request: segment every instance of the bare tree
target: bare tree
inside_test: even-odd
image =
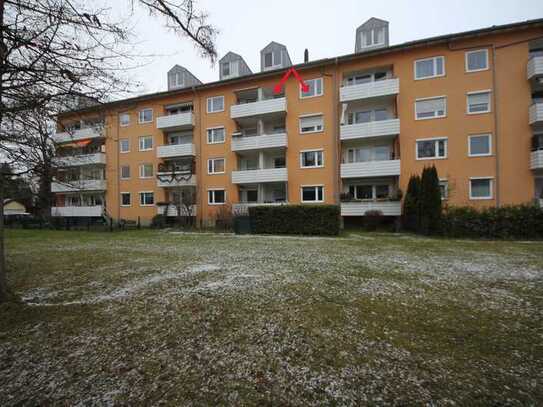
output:
[[[19,163],[32,162],[29,151],[44,153],[50,146],[41,140],[27,140],[37,134],[14,134],[11,124],[18,123],[33,112],[39,112],[46,117],[51,117],[59,107],[68,110],[74,109],[73,98],[102,102],[131,91],[135,85],[123,76],[127,63],[134,55],[130,42],[131,32],[125,24],[111,20],[107,9],[101,9],[84,0],[0,0],[0,142],[2,151],[13,151],[25,159]],[[207,21],[207,14],[197,9],[193,0],[125,0],[128,5],[142,7],[155,16],[164,18],[166,26],[194,43],[200,54],[213,62],[216,58],[215,39],[217,32]],[[7,295],[4,244],[3,209],[4,174],[0,172],[0,302],[6,301]],[[21,172],[30,172],[30,168],[23,168]]]

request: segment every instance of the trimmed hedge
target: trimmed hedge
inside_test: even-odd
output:
[[[443,212],[441,223],[441,231],[444,236],[453,237],[487,238],[496,239],[539,239],[543,238],[543,209],[535,205],[523,204],[525,205],[505,206],[498,208],[488,208],[479,210],[469,207],[452,207]]]
[[[251,233],[262,234],[334,235],[338,235],[340,230],[340,210],[338,205],[281,205],[279,206],[255,206],[249,208],[249,214],[251,218]]]

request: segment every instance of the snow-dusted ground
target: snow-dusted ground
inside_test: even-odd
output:
[[[537,404],[543,397],[543,284],[543,244],[535,242],[483,242],[428,239],[404,235],[354,234],[339,238],[317,238],[139,231],[116,234],[98,233],[14,231],[8,240],[11,282],[25,304],[0,306],[0,405],[37,404],[169,404],[173,405],[260,404],[300,405],[419,404]]]

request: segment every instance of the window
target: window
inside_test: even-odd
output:
[[[376,161],[384,161],[393,159],[393,153],[390,145],[377,145],[375,146],[368,146],[352,148],[347,149],[347,154],[346,161],[349,163],[361,162]]]
[[[264,54],[264,67],[269,69],[270,68],[278,67],[282,65],[281,50],[276,50],[273,52],[268,52]]]
[[[323,202],[323,186],[303,186],[301,189],[301,198],[302,202]]]
[[[468,155],[471,157],[483,156],[487,156],[491,155],[491,134],[484,134],[482,135],[472,135],[468,137]]]
[[[425,79],[443,76],[445,75],[445,65],[443,55],[438,57],[429,58],[415,61],[415,80]]]
[[[384,27],[375,28],[370,30],[366,30],[361,32],[361,45],[363,48],[373,46],[381,45],[385,43],[385,32]]]
[[[124,165],[122,166],[121,167],[121,179],[129,179],[130,177],[130,166],[128,165]]]
[[[217,96],[215,97],[211,97],[207,99],[207,113],[211,113],[224,111],[224,96]]]
[[[207,129],[207,140],[208,144],[224,143],[225,139],[225,129],[222,127],[218,128],[215,128]]]
[[[353,112],[348,113],[348,124],[352,124],[365,123],[372,121],[379,121],[386,120],[390,117],[386,109],[377,109],[373,110]]]
[[[358,85],[361,84],[383,80],[387,79],[387,71],[378,71],[373,73],[356,74],[346,77],[346,86]]]
[[[142,136],[140,137],[139,138],[139,150],[141,151],[145,151],[152,150],[153,146],[153,137],[151,136]]]
[[[439,97],[420,99],[416,100],[415,105],[415,110],[416,120],[429,119],[436,118],[445,117],[447,112],[446,103],[446,97],[443,96]]]
[[[152,122],[153,118],[153,110],[151,109],[144,109],[139,112],[139,122],[140,124]]]
[[[416,157],[418,160],[429,159],[442,159],[447,157],[447,141],[446,137],[441,139],[425,139],[416,141]]]
[[[301,168],[323,167],[323,151],[304,151],[300,153],[300,162]]]
[[[230,76],[230,62],[225,62],[221,64],[221,68],[222,76],[223,76],[225,77]]]
[[[121,153],[126,153],[130,151],[129,144],[129,139],[120,139],[119,142],[119,148]]]
[[[444,200],[448,199],[448,181],[446,180],[439,180],[439,185],[441,197],[442,200]]]
[[[183,87],[184,85],[184,83],[183,78],[184,80],[183,73],[181,72],[176,72],[170,75],[170,84],[172,88],[176,88]]]
[[[139,193],[140,197],[140,206],[150,206],[154,205],[154,193],[152,192],[141,192]]]
[[[131,204],[131,194],[128,192],[121,192],[121,206],[130,206]]]
[[[121,113],[119,116],[119,122],[121,127],[125,127],[129,125],[130,123],[130,117],[129,113]]]
[[[307,98],[312,97],[319,96],[323,95],[323,79],[321,78],[315,78],[317,79],[306,80],[305,82],[308,87],[309,88],[307,92],[302,91],[301,87],[300,89],[300,98]]]
[[[216,158],[214,159],[208,159],[208,174],[221,174],[225,172],[225,162],[224,158]]]
[[[474,114],[487,113],[491,111],[490,104],[490,91],[482,91],[480,92],[474,92],[468,93],[467,98],[467,110],[468,114]]]
[[[300,129],[300,133],[311,133],[323,131],[323,118],[322,114],[318,114],[320,115],[315,115],[300,117],[299,120]]]
[[[488,50],[484,49],[482,50],[469,51],[465,53],[466,63],[466,72],[474,72],[486,70],[488,69]]]
[[[212,190],[208,190],[208,204],[211,205],[221,205],[225,203],[225,190],[223,189],[216,189]]]
[[[476,177],[470,179],[469,190],[469,195],[470,199],[474,200],[479,199],[492,199],[492,178]]]
[[[145,163],[146,164],[141,164],[139,167],[139,174],[140,178],[149,178],[153,177],[153,164]]]
[[[381,184],[373,185],[349,185],[349,192],[354,199],[366,200],[373,199],[385,199],[390,197],[390,186],[387,184]]]

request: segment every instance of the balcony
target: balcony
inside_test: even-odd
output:
[[[240,151],[244,151],[274,148],[287,147],[287,133],[279,133],[277,134],[271,134],[258,136],[238,137],[232,137],[231,148],[232,152]]]
[[[103,214],[103,208],[100,204],[95,206],[76,206],[54,207],[51,208],[51,216],[66,217],[101,217]]]
[[[401,201],[360,201],[358,202],[341,202],[341,216],[365,216],[366,211],[375,210],[380,211],[385,216],[401,216]]]
[[[106,164],[106,157],[105,153],[96,153],[92,154],[88,154],[71,156],[59,157],[55,157],[53,161],[54,165],[58,167],[63,167],[78,166],[96,164]]]
[[[530,168],[533,170],[543,169],[543,150],[537,150],[531,152],[530,163]]]
[[[194,124],[193,112],[185,112],[187,113],[182,113],[157,117],[156,122],[157,129],[165,131],[174,131],[188,129],[192,128]]]
[[[106,190],[106,180],[82,180],[78,181],[70,181],[60,182],[56,181],[51,184],[51,192],[56,193],[70,192],[87,191],[101,191]]]
[[[534,104],[530,106],[529,113],[529,124],[531,125],[538,124],[542,124],[543,122],[543,102],[541,103],[534,103]]]
[[[400,119],[391,119],[389,120],[375,121],[364,123],[341,125],[340,128],[340,138],[342,141],[347,140],[369,138],[385,136],[392,136],[400,134]]]
[[[379,97],[397,95],[399,92],[399,78],[392,78],[394,79],[389,79],[348,86],[343,86],[340,90],[340,102],[344,102]]]
[[[169,217],[175,217],[179,216],[178,212],[178,208],[174,205],[158,205],[157,203],[157,214],[161,215],[165,215]],[[185,209],[187,208],[183,207],[179,208],[182,212],[181,216],[196,216],[197,214],[197,207],[196,205],[192,205],[190,212]],[[167,207],[167,212],[166,210]]]
[[[341,174],[341,178],[355,178],[370,177],[393,176],[400,176],[400,159],[394,160],[372,161],[341,164],[340,172]]]
[[[53,141],[56,143],[63,143],[89,139],[98,138],[104,137],[104,129],[101,127],[89,127],[69,132],[65,132],[57,133],[53,136]]]
[[[157,158],[167,158],[187,156],[195,156],[196,152],[195,145],[191,143],[185,144],[177,144],[158,146],[157,149]]]
[[[242,118],[268,115],[269,114],[286,112],[287,109],[286,98],[282,97],[283,98],[278,98],[263,100],[255,102],[232,105],[230,109],[230,114],[232,119],[237,119]]]
[[[288,179],[287,168],[272,168],[270,169],[247,170],[237,171],[232,171],[232,183],[237,184],[267,183],[268,182],[286,182]]]
[[[232,211],[234,214],[243,215],[247,215],[249,207],[262,206],[275,206],[288,205],[288,203],[286,202],[263,203],[253,202],[241,202],[232,205]]]
[[[533,56],[535,57],[530,58],[528,62],[527,69],[527,76],[528,80],[539,77],[543,76],[543,56]]]
[[[196,175],[192,175],[187,180],[186,177],[182,177],[180,175],[176,177],[170,177],[171,173],[165,172],[158,172],[157,175],[157,186],[166,188],[171,187],[196,186]]]

